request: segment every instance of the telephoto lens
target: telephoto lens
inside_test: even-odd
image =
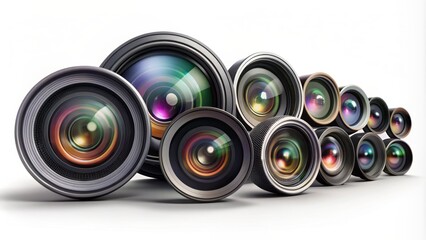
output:
[[[413,156],[411,149],[407,143],[399,139],[385,139],[384,142],[386,146],[386,163],[385,167],[384,172],[388,174],[388,175],[397,176],[406,174],[409,170],[412,164]]]
[[[360,133],[352,135],[351,139],[354,145],[356,161],[354,169],[353,174],[354,175],[361,178],[365,180],[374,180],[379,177],[381,173],[384,169],[386,160],[386,153],[385,146],[382,139],[378,135],[374,133],[368,132],[370,133]]]
[[[410,133],[411,129],[411,118],[408,112],[403,108],[394,108],[389,110],[390,114],[390,123],[386,131],[387,133],[390,138],[404,138]]]
[[[336,186],[341,185],[348,181],[353,171],[355,162],[355,151],[351,140],[349,136],[345,131],[338,127],[331,127],[325,128],[319,128],[315,131],[319,139],[321,150],[321,165],[317,179],[321,183],[324,185]]]
[[[190,37],[181,34],[169,32],[155,32],[136,37],[121,45],[107,57],[101,66],[116,72],[122,76],[134,86],[147,104],[150,118],[152,131],[151,146],[146,160],[140,171],[144,175],[156,178],[163,178],[159,164],[159,146],[168,125],[177,115],[189,109],[206,106],[219,108],[235,114],[235,103],[232,87],[232,81],[226,68],[215,54],[200,42]]]
[[[295,117],[286,116],[282,117],[273,117],[257,125],[250,133],[253,142],[254,150],[254,165],[252,175],[252,182],[264,190],[279,194],[292,195],[299,194],[303,192],[311,186],[317,177],[321,163],[321,154],[319,141],[313,129],[304,121]]]
[[[339,113],[340,105],[340,96],[339,89],[337,85],[333,79],[328,74],[322,73],[315,73],[309,75],[301,76],[300,79],[302,83],[305,98],[303,111],[302,118],[312,126],[317,127],[327,125],[334,121]]]
[[[370,104],[367,96],[362,89],[353,85],[348,86],[340,88],[340,95],[341,101],[340,113],[337,117],[334,125],[339,126],[349,134],[354,133],[364,128],[368,124],[370,109]]]
[[[98,67],[72,67],[55,72],[42,80],[28,93],[19,110],[16,120],[15,132],[17,149],[24,165],[29,172],[37,181],[50,190],[68,197],[82,199],[98,197],[114,191],[123,185],[135,175],[141,166],[147,154],[149,147],[150,130],[148,112],[142,99],[134,87],[116,73]]]
[[[390,120],[389,110],[387,105],[385,101],[379,97],[369,98],[370,104],[370,114],[369,118],[368,123],[364,128],[364,132],[373,132],[377,134],[380,134],[385,132],[389,126]]]
[[[220,200],[228,196],[240,188],[249,176],[253,165],[253,147],[249,136],[243,125],[232,115],[222,110],[209,107],[203,107],[189,110],[181,114],[170,124],[165,133],[160,146],[160,161],[162,170],[166,179],[174,189],[187,198],[198,201],[208,202]]]
[[[243,123],[249,131],[258,124],[272,117],[288,115],[297,117],[301,116],[303,108],[303,92],[301,84],[296,74],[289,64],[276,54],[260,52],[251,55],[235,63],[229,70],[233,82],[236,95],[237,116]]]

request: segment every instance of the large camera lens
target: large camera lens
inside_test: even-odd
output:
[[[280,57],[271,53],[256,53],[246,58],[235,63],[229,70],[234,83],[234,87],[236,91],[238,116],[249,131],[261,122],[272,117],[288,115],[298,117],[302,114],[303,102],[303,93],[300,81],[292,68]]]
[[[390,119],[389,118],[389,111],[388,107],[386,103],[383,99],[376,97],[373,98],[370,98],[370,114],[369,118],[368,123],[364,128],[365,133],[366,132],[373,132],[378,134],[382,133],[388,129]]]
[[[275,117],[267,120],[257,125],[250,134],[254,145],[255,163],[252,174],[252,180],[256,185],[265,190],[276,193],[293,195],[301,193],[311,186],[317,176],[320,166],[320,146],[317,138],[311,127],[304,121],[296,118],[295,117]]]
[[[366,180],[373,180],[379,177],[385,166],[386,159],[385,146],[381,138],[377,134],[373,133],[359,133],[351,136],[351,139],[354,145],[355,151],[356,163],[354,168],[353,175],[357,176]]]
[[[235,106],[232,88],[232,82],[226,69],[217,56],[208,48],[196,40],[180,34],[167,32],[158,32],[142,35],[130,40],[119,47],[103,62],[101,66],[114,71],[118,73],[135,86],[146,103],[150,115],[152,132],[151,146],[147,159],[140,172],[145,175],[158,178],[163,178],[159,164],[158,154],[160,142],[168,125],[179,114],[189,109],[205,106],[209,106],[223,109],[231,113],[235,112]]]
[[[413,157],[411,149],[407,143],[401,140],[397,139],[385,139],[384,142],[386,146],[386,163],[384,171],[388,174],[394,176],[403,175],[408,172],[412,164]]]
[[[314,73],[314,74],[302,76],[300,79],[303,85],[305,99],[304,110],[302,115],[302,119],[306,121],[312,126],[316,127],[329,124],[336,119],[339,112],[340,103],[340,99],[339,90],[337,85],[333,79],[328,75],[324,73]]]
[[[148,151],[150,132],[148,112],[143,101],[135,89],[124,79],[115,73],[101,68],[89,67],[74,67],[55,72],[44,79],[33,88],[24,100],[18,113],[16,124],[16,141],[19,154],[25,166],[34,178],[49,189],[65,196],[76,198],[93,198],[112,192],[124,184],[139,170]]]
[[[244,182],[248,177],[253,165],[253,149],[250,138],[243,125],[234,117],[230,114],[222,110],[214,108],[204,107],[187,111],[176,118],[167,129],[162,141],[160,149],[160,162],[165,177],[172,186],[180,193],[184,196],[191,199],[201,201],[214,201],[222,199],[236,191]]]
[[[336,119],[336,124],[348,133],[350,134],[362,129],[367,125],[369,118],[370,108],[370,104],[368,99],[366,95],[362,89],[354,85],[340,88],[341,105],[340,109],[340,113]]]
[[[321,157],[322,161],[320,170],[317,179],[321,183],[325,185],[340,185],[345,183],[351,177],[355,162],[355,155],[354,148],[349,136],[345,131],[338,127],[330,127],[326,128],[320,128],[315,131],[319,139],[321,150]]]
[[[390,123],[386,131],[390,138],[403,138],[407,136],[410,133],[411,129],[411,118],[408,112],[403,108],[394,108],[389,110],[390,114]]]

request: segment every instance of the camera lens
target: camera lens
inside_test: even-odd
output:
[[[229,70],[234,83],[234,87],[236,92],[238,116],[249,131],[260,122],[275,116],[292,115],[290,116],[300,117],[302,113],[303,103],[303,93],[300,81],[292,68],[280,57],[271,53],[256,53],[246,58],[235,63]]]
[[[390,138],[403,138],[407,136],[411,130],[411,118],[408,112],[403,108],[395,108],[389,110],[390,114],[390,123],[386,131]]]
[[[127,182],[139,169],[148,151],[150,131],[148,113],[144,103],[135,89],[120,76],[108,70],[92,67],[74,67],[58,71],[50,75],[38,83],[30,92],[24,100],[18,113],[15,129],[17,148],[24,165],[37,181],[49,189],[62,195],[74,198],[93,198],[112,192]]]
[[[384,132],[388,128],[390,119],[389,118],[389,111],[388,107],[386,103],[383,99],[376,97],[369,99],[370,103],[370,116],[368,122],[368,124],[364,127],[364,131],[367,132],[373,132],[379,134]]]
[[[373,180],[379,177],[385,166],[386,158],[386,153],[385,146],[381,138],[377,134],[373,133],[359,133],[351,136],[352,141],[355,149],[356,163],[354,168],[353,175],[357,176],[366,180]]]
[[[160,162],[165,177],[170,184],[180,193],[184,196],[191,199],[201,201],[214,201],[222,199],[236,191],[244,182],[248,177],[253,165],[253,148],[248,133],[242,124],[234,117],[230,114],[222,110],[208,107],[202,107],[187,111],[176,118],[167,129],[162,141],[160,149]]]
[[[302,119],[306,121],[312,126],[318,127],[324,125],[330,124],[331,122],[335,120],[339,112],[340,103],[340,99],[339,90],[337,85],[333,79],[328,75],[324,73],[314,73],[314,74],[302,76],[300,79],[303,85],[305,100],[304,110],[302,115]]]
[[[119,47],[108,56],[101,66],[114,71],[121,75],[135,87],[146,103],[150,116],[152,132],[151,145],[147,159],[140,172],[145,175],[158,178],[162,178],[158,155],[160,142],[170,122],[181,113],[192,108],[207,106],[223,109],[231,113],[235,113],[235,106],[231,80],[227,70],[217,56],[208,48],[196,40],[184,35],[168,32],[155,32],[139,36],[130,40]]]
[[[354,85],[340,88],[341,105],[340,109],[340,113],[336,119],[336,124],[348,133],[350,134],[362,129],[368,124],[370,109],[370,104],[366,95],[362,89]]]
[[[384,142],[386,146],[386,165],[384,170],[387,174],[395,176],[402,175],[408,172],[412,164],[412,160],[413,158],[411,149],[407,143],[401,140],[397,139],[385,139]]]
[[[325,185],[342,185],[350,178],[355,164],[355,155],[354,148],[349,136],[345,131],[338,127],[330,127],[326,128],[320,128],[315,131],[319,139],[321,150],[321,160],[322,158],[321,167],[317,179],[321,183]]]
[[[276,193],[293,195],[301,193],[311,186],[317,176],[320,165],[320,148],[318,140],[312,129],[305,121],[292,117],[287,116],[285,117],[275,117],[267,120],[257,125],[250,134],[253,142],[255,158],[255,164],[252,174],[252,180],[256,185],[265,190]]]

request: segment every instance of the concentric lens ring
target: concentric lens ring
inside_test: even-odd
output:
[[[16,121],[15,130],[17,149],[24,165],[33,177],[48,189],[68,197],[77,198],[91,198],[101,196],[117,189],[127,182],[139,169],[148,151],[150,131],[147,110],[142,100],[133,87],[117,74],[104,69],[92,67],[74,67],[58,71],[48,76],[37,84],[28,94],[21,105]]]
[[[389,137],[394,138],[402,138],[407,137],[411,130],[411,118],[408,112],[408,111],[403,108],[394,108],[389,110],[390,114],[390,123],[386,131]]]
[[[370,106],[370,114],[369,118],[368,123],[364,128],[365,133],[366,132],[373,132],[377,134],[383,133],[388,128],[390,119],[389,116],[389,110],[387,105],[385,101],[379,97],[369,98]]]
[[[297,76],[292,68],[280,57],[271,53],[260,53],[253,54],[242,60],[235,63],[229,70],[234,83],[234,88],[237,98],[237,106],[238,116],[241,120],[248,130],[250,130],[262,121],[275,116],[282,116],[286,115],[300,117],[302,113],[304,100],[302,86]]]
[[[340,113],[336,119],[336,124],[350,134],[362,129],[368,124],[368,120],[370,115],[370,106],[369,101],[366,95],[362,89],[356,86],[353,85],[340,88],[341,105],[340,109]]]
[[[199,201],[216,201],[225,198],[241,187],[248,177],[253,165],[253,148],[248,134],[243,125],[234,117],[230,114],[220,109],[205,107],[189,110],[178,116],[170,125],[165,134],[160,147],[160,161],[162,170],[166,179],[173,187],[177,191],[187,198]]]
[[[413,158],[413,155],[411,149],[407,143],[401,140],[397,139],[385,139],[384,142],[386,146],[386,165],[384,171],[385,172],[390,175],[395,176],[403,175],[407,173],[411,167]]]

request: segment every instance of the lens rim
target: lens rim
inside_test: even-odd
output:
[[[406,160],[405,164],[400,171],[396,171],[391,168],[388,164],[387,158],[385,167],[384,172],[392,176],[400,176],[406,174],[410,169],[412,165],[413,158],[413,154],[411,149],[409,145],[404,141],[400,139],[394,139],[390,138],[384,140],[384,143],[386,147],[386,157],[387,155],[387,151],[390,146],[395,143],[399,144],[403,147],[406,154]]]
[[[336,120],[337,116],[338,116],[340,111],[341,101],[338,85],[332,77],[326,73],[322,72],[319,72],[311,74],[302,76],[301,75],[300,80],[303,86],[303,92],[305,97],[308,85],[312,81],[321,81],[322,85],[327,89],[330,94],[330,99],[332,103],[332,108],[327,117],[322,119],[317,118],[312,115],[308,110],[306,104],[306,100],[304,103],[302,118],[303,119],[308,122],[311,126],[316,127],[320,127],[331,123]]]
[[[179,55],[186,56],[187,60],[191,60],[198,64],[204,70],[216,92],[218,103],[217,107],[233,114],[236,112],[234,92],[231,78],[225,66],[215,53],[209,48],[198,40],[183,34],[172,32],[163,31],[161,32],[153,32],[141,35],[129,40],[118,47],[107,57],[101,65],[101,67],[117,72],[123,71],[133,61],[148,53],[168,51]],[[147,156],[144,164],[139,172],[144,175],[156,178],[163,178],[160,168],[159,157],[159,150],[161,140],[151,136],[151,147]]]
[[[371,109],[370,108],[370,104],[367,96],[363,90],[359,87],[354,85],[350,85],[348,86],[340,87],[340,99],[344,93],[350,93],[356,96],[357,96],[360,101],[361,107],[361,115],[359,121],[354,125],[349,125],[344,119],[342,109],[340,105],[339,109],[339,113],[337,119],[336,117],[336,122],[337,126],[338,126],[344,130],[349,134],[355,133],[356,132],[364,128],[368,123],[368,121],[370,114]]]
[[[240,82],[245,73],[254,68],[259,68],[257,64],[271,66],[266,69],[276,75],[284,86],[290,86],[290,90],[286,90],[292,96],[287,96],[287,104],[290,109],[288,110],[284,109],[280,109],[275,116],[281,116],[286,115],[293,116],[298,118],[302,115],[304,103],[304,98],[303,89],[298,77],[293,68],[282,58],[274,53],[264,52],[256,52],[241,60],[234,63],[229,70],[233,84],[233,90],[237,98],[244,96],[238,96],[238,90],[240,85],[245,84],[245,82]],[[237,116],[249,131],[255,127],[249,120],[238,101],[236,101]],[[285,82],[288,78],[290,82]],[[259,67],[264,69],[265,67]]]
[[[389,109],[390,116],[389,119],[389,124],[386,131],[387,135],[391,138],[395,138],[400,139],[407,137],[409,134],[410,133],[412,124],[411,117],[407,110],[401,107],[397,107],[399,108],[393,108]],[[395,114],[401,114],[406,122],[406,125],[404,129],[401,133],[398,134],[393,132],[391,126],[392,122],[391,124],[392,119]]]
[[[70,198],[85,199],[99,197],[109,193],[117,189],[123,185],[133,177],[139,169],[148,151],[150,130],[146,106],[134,87],[120,76],[108,70],[96,67],[82,66],[77,66],[60,70],[49,75],[43,79],[31,89],[23,101],[18,112],[15,125],[15,140],[18,153],[24,166],[33,177],[36,180],[45,187],[52,191]],[[111,173],[104,177],[97,179],[85,181],[66,178],[57,173],[46,164],[37,147],[34,131],[36,120],[45,101],[49,99],[51,95],[65,88],[77,86],[82,84],[88,84],[101,87],[115,93],[124,102],[128,108],[132,118],[135,132],[140,134],[134,134],[132,147],[126,158],[120,166]]]
[[[317,128],[315,132],[318,137],[321,146],[324,140],[328,137],[334,137],[339,143],[342,147],[342,155],[343,167],[341,171],[336,175],[332,175],[327,172],[324,168],[322,162],[319,173],[317,179],[321,184],[331,186],[336,186],[341,185],[347,182],[350,178],[352,174],[353,170],[355,166],[355,150],[351,140],[348,134],[342,129],[338,127],[325,127],[321,128]]]
[[[351,139],[354,146],[355,152],[355,166],[352,174],[365,180],[373,181],[378,178],[381,174],[385,167],[386,161],[386,150],[385,145],[383,141],[377,134],[370,132],[366,133],[358,133],[351,136]],[[367,171],[361,170],[363,169],[359,166],[358,157],[359,150],[360,144],[365,141],[369,141],[373,146],[376,152],[376,158],[374,163],[371,169]]]
[[[378,134],[384,133],[387,129],[389,127],[390,121],[390,116],[389,109],[387,104],[382,98],[378,97],[371,97],[373,98],[369,98],[370,111],[371,113],[371,107],[372,105],[376,105],[382,110],[383,116],[383,120],[381,124],[376,128],[371,128],[368,124],[363,128],[364,132],[372,132]]]
[[[319,141],[313,129],[308,123],[301,119],[290,116],[277,116],[263,122],[256,126],[250,134],[254,145],[255,153],[255,166],[253,169],[252,179],[255,184],[261,188],[268,191],[286,195],[294,195],[299,194],[307,190],[314,182],[319,172],[321,156]],[[268,166],[269,159],[268,152],[268,146],[274,135],[280,129],[289,127],[300,131],[310,141],[308,145],[310,148],[309,167],[310,171],[304,180],[293,186],[285,186],[276,180]]]
[[[248,133],[245,128],[232,114],[220,109],[209,107],[199,107],[186,111],[178,116],[167,129],[160,146],[160,165],[165,178],[174,189],[186,198],[197,201],[208,202],[217,201],[225,198],[239,189],[244,183],[250,175],[253,164],[253,146]],[[171,161],[175,161],[176,157],[170,155],[170,148],[175,135],[181,127],[190,123],[190,122],[200,118],[209,118],[216,121],[222,122],[234,130],[235,135],[239,136],[239,140],[231,139],[234,141],[239,141],[244,150],[242,153],[242,165],[234,179],[221,188],[212,190],[200,190],[189,186],[183,182],[179,178],[172,169]]]

